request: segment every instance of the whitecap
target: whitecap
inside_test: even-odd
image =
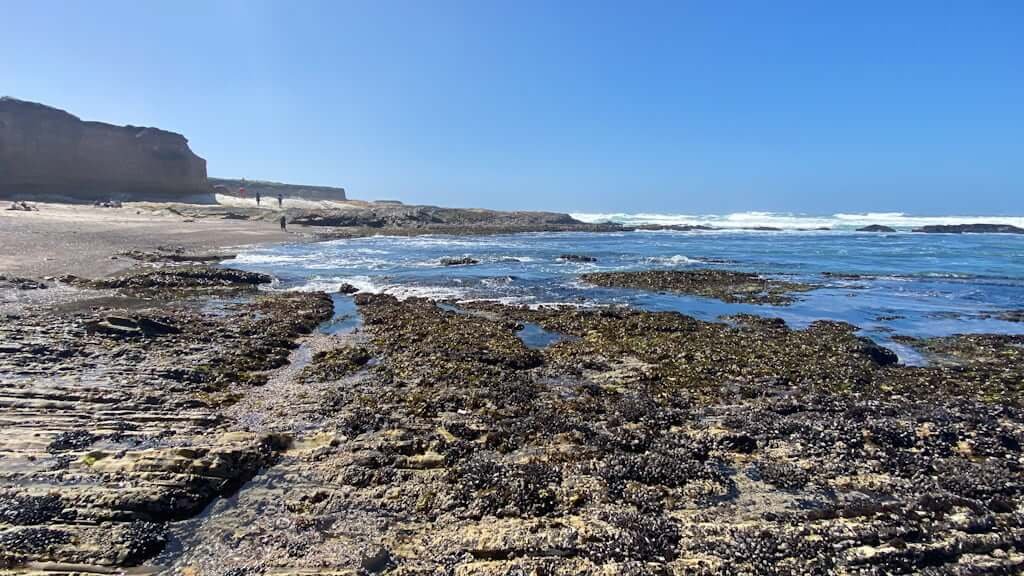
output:
[[[691,258],[681,254],[677,254],[669,257],[649,257],[645,259],[645,262],[653,264],[672,265],[676,266],[680,265],[695,264],[699,264],[703,263],[703,260]]]
[[[757,228],[777,228],[783,230],[810,230],[821,228],[852,231],[857,228],[875,224],[889,226],[899,230],[909,230],[913,228],[930,225],[978,224],[983,223],[1009,225],[1024,228],[1024,216],[951,215],[947,216],[915,216],[900,212],[839,213],[828,215],[817,215],[756,211],[721,214],[625,213],[571,213],[572,218],[589,223],[617,223],[629,226],[648,225],[679,226],[708,226],[730,230]]]

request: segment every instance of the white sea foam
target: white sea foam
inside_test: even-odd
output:
[[[385,282],[380,279],[367,276],[326,277],[314,277],[301,285],[290,288],[289,291],[307,292],[312,291],[336,292],[344,284],[348,284],[354,287],[361,293],[388,294],[402,300],[412,297],[424,298],[436,300],[461,298],[466,294],[465,290],[455,287],[406,284],[392,284]]]
[[[703,262],[702,260],[690,258],[682,254],[678,254],[668,257],[651,257],[644,259],[648,263],[655,264],[672,265],[699,264]]]
[[[254,252],[244,253],[238,254],[235,258],[225,261],[230,264],[281,264],[305,262],[316,260],[319,256],[317,254],[295,255],[269,254],[263,254]]]
[[[700,215],[647,213],[572,213],[572,217],[583,222],[592,223],[614,222],[626,225],[700,225],[726,229],[768,227],[786,230],[824,228],[850,230],[874,224],[889,226],[901,230],[930,225],[947,225],[987,223],[1011,225],[1024,228],[1024,216],[914,216],[898,212],[864,213],[839,213],[828,216],[765,212],[740,212],[742,213]]]

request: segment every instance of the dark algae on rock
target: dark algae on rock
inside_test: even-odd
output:
[[[179,296],[185,277],[203,285],[209,277],[190,273],[167,282],[154,280],[117,284],[129,289],[140,285],[157,291],[160,308],[123,310],[109,307],[62,312],[27,307],[22,314],[0,317],[0,422],[0,570],[49,565],[60,573],[103,572],[144,563],[165,548],[170,524],[196,515],[218,497],[227,496],[272,462],[290,442],[285,435],[244,430],[222,412],[253,386],[265,381],[264,372],[285,363],[297,339],[331,316],[332,303],[326,294],[280,294],[246,297],[225,313],[209,314]],[[214,276],[217,283],[236,276]]]
[[[222,568],[210,573],[356,573],[369,565],[394,574],[888,574],[893,573],[1010,574],[1024,566],[1024,526],[1020,517],[1022,414],[1014,397],[993,398],[961,383],[963,362],[909,368],[847,324],[823,321],[795,331],[780,321],[740,315],[724,323],[705,322],[678,314],[625,310],[530,309],[480,302],[441,307],[427,300],[360,293],[356,298],[366,331],[337,344],[311,363],[341,367],[309,381],[313,400],[288,407],[290,418],[303,418],[303,405],[319,420],[317,436],[283,458],[274,481],[241,493],[236,508],[208,520],[199,542],[230,542],[185,554],[196,565],[209,549]],[[540,350],[528,349],[515,335],[525,321],[574,337]],[[972,359],[978,375],[996,376],[1007,365]],[[989,342],[993,354],[1006,354],[1014,342]]]
[[[330,297],[317,293],[247,294],[218,315],[206,314],[176,288],[167,288],[169,306],[155,309],[24,314],[3,324],[2,381],[0,417],[18,428],[0,435],[0,559],[12,568],[35,562],[81,563],[105,567],[152,564],[171,574],[448,574],[485,576],[523,574],[1015,574],[1024,568],[1021,453],[1024,434],[1020,337],[965,336],[904,342],[931,360],[927,366],[909,367],[846,323],[822,321],[796,331],[781,321],[742,314],[711,323],[680,314],[625,309],[527,308],[482,301],[440,306],[427,300],[361,293],[353,296],[364,325],[355,333],[332,337],[314,329],[331,316]],[[129,336],[86,330],[89,321],[148,320],[177,329]],[[568,337],[539,350],[526,346],[517,334],[528,323]]]
[[[468,256],[462,257],[445,257],[440,260],[440,264],[443,266],[461,266],[474,265],[479,263],[479,260],[473,258]]]
[[[780,305],[790,304],[794,300],[792,293],[812,290],[815,286],[799,283],[770,279],[751,273],[722,270],[651,270],[631,272],[598,272],[580,275],[582,280],[591,284],[604,287],[626,288],[662,292],[676,292],[717,299],[732,303],[769,304]]]
[[[569,262],[582,263],[592,263],[597,261],[597,258],[592,256],[587,255],[573,254],[561,254],[557,259],[561,261]]]
[[[185,266],[164,266],[153,268],[136,269],[118,276],[93,280],[84,279],[72,276],[64,276],[60,280],[73,285],[97,289],[118,289],[132,291],[160,290],[165,289],[192,290],[244,289],[270,283],[272,279],[269,275],[239,270],[199,265],[187,265]]]
[[[320,351],[314,354],[311,364],[303,370],[301,377],[306,380],[316,380],[323,381],[336,380],[355,372],[364,366],[372,359],[368,350],[361,346],[343,346],[327,350]]]
[[[979,223],[975,224],[939,225],[928,225],[917,228],[913,230],[914,232],[927,233],[954,233],[958,234],[967,233],[995,233],[1018,234],[1024,234],[1024,228],[1014,226],[1005,224]]]

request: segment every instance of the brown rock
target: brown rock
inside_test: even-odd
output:
[[[0,197],[86,201],[119,199],[192,200],[212,199],[206,175],[206,162],[191,151],[184,136],[155,128],[113,125],[99,122],[84,121],[67,112],[40,104],[5,97],[0,99]]]

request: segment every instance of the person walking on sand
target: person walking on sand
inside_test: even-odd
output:
[[[282,208],[283,200],[283,195],[279,193],[277,196],[277,200],[279,205],[279,208]]]
[[[282,215],[279,220],[281,230],[283,231],[287,231],[286,226],[286,216]]]
[[[257,206],[260,206],[261,200],[261,196],[259,192],[255,192],[255,198]]]

